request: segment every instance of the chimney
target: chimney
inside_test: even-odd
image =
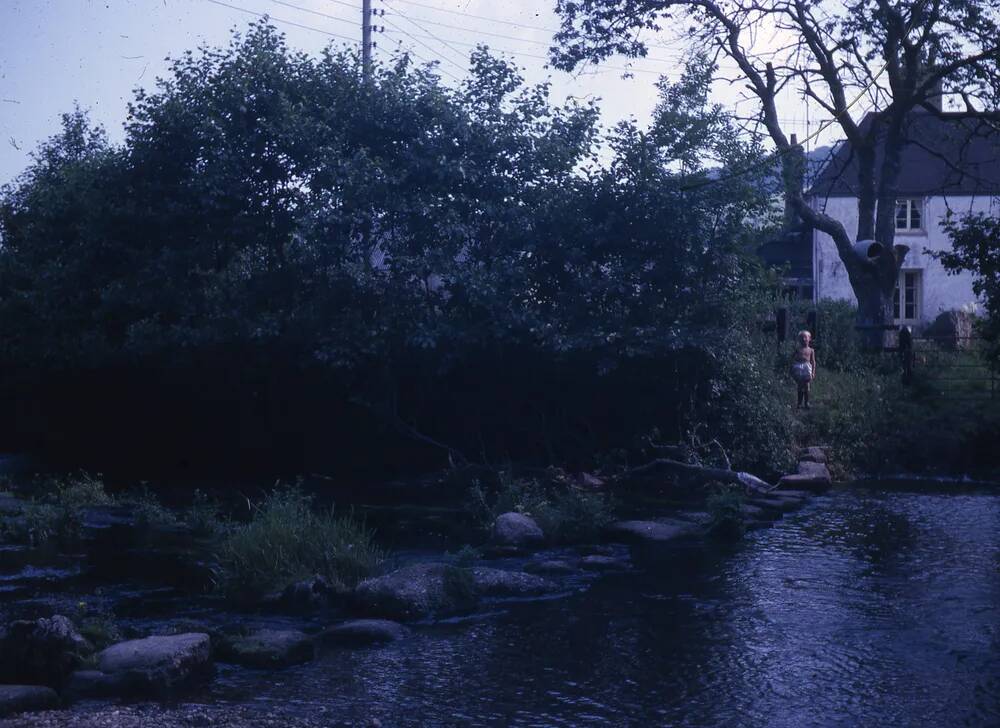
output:
[[[785,195],[784,206],[783,227],[787,232],[799,225],[800,219],[791,203],[791,196],[803,193],[806,161],[803,148],[798,144],[797,135],[793,133],[790,138],[791,148],[782,161],[782,175]]]

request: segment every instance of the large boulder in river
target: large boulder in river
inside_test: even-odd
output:
[[[285,667],[310,661],[314,656],[314,645],[311,637],[298,630],[284,630],[262,629],[249,634],[223,639],[219,646],[218,653],[221,660],[249,667],[271,669]]]
[[[57,694],[51,687],[30,685],[0,685],[0,718],[16,713],[57,708],[60,702]]]
[[[357,605],[368,613],[392,619],[411,620],[464,612],[474,608],[480,597],[522,597],[533,596],[555,590],[557,585],[546,579],[522,572],[508,571],[484,567],[464,568],[437,563],[408,566],[386,575],[369,579],[359,584],[355,592]]]
[[[34,621],[24,620],[12,622],[0,636],[0,682],[13,683],[40,684],[59,688],[82,661],[92,650],[90,643],[80,635],[71,621],[66,616],[56,615]]]
[[[493,541],[499,545],[512,546],[524,546],[540,542],[544,539],[544,533],[535,520],[524,514],[513,512],[508,512],[497,517],[493,525],[492,533]]]
[[[477,600],[475,584],[468,570],[440,563],[425,563],[407,566],[387,574],[362,581],[355,590],[355,599],[358,606],[367,613],[391,619],[412,620],[443,614],[452,614],[470,610],[475,607]]]
[[[180,689],[200,683],[211,676],[210,637],[203,633],[188,633],[172,636],[155,636],[123,642],[110,647],[95,655],[96,670],[80,670],[72,674],[66,693],[72,697],[103,697],[137,695],[169,695]]]

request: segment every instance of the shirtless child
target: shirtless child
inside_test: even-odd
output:
[[[797,399],[799,408],[809,408],[810,383],[816,378],[816,363],[815,352],[811,345],[811,334],[807,331],[799,331],[798,336],[798,345],[792,356],[791,376],[797,382],[798,388]]]

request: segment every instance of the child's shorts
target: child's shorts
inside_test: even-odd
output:
[[[792,365],[791,370],[791,377],[800,384],[804,384],[810,382],[812,378],[812,368],[810,364],[806,362],[799,362]]]

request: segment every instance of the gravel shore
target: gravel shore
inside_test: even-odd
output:
[[[168,707],[152,704],[96,706],[92,709],[77,707],[71,710],[37,712],[0,720],[0,728],[168,728],[337,728],[353,726],[368,728],[378,728],[381,724],[375,719],[361,723],[339,720],[334,715],[325,715],[320,711],[309,717],[301,715],[302,708],[295,714],[290,710],[233,705],[185,705]]]

